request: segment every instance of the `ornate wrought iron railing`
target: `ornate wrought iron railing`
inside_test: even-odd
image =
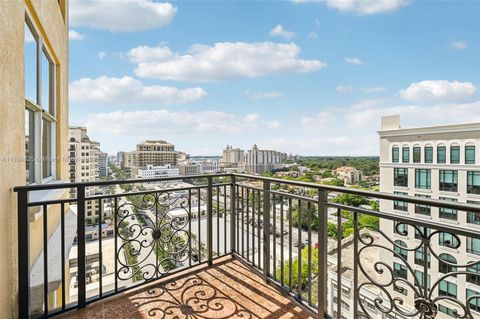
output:
[[[249,264],[269,281],[279,286],[320,318],[440,318],[445,317],[480,318],[480,226],[467,223],[467,214],[474,214],[480,221],[480,207],[476,205],[368,191],[240,174],[217,174],[196,176],[152,179],[61,184],[17,187],[18,200],[19,308],[20,318],[51,317],[158,279],[202,263],[211,263],[216,258],[231,254]],[[414,205],[430,206],[434,217],[439,209],[455,212],[458,221],[448,221],[415,214]],[[394,203],[404,202],[410,213],[394,210]],[[333,199],[337,195],[351,196],[347,202]],[[105,194],[91,196],[99,187]],[[55,199],[47,198],[54,191]],[[375,209],[377,201],[381,209]]]

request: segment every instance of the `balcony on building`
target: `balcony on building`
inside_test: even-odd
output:
[[[43,318],[57,316],[64,318],[348,318],[447,318],[448,312],[469,318],[478,318],[480,271],[479,235],[476,229],[394,213],[394,203],[403,202],[439,209],[447,209],[480,214],[480,209],[477,205],[392,194],[242,174],[214,174],[114,181],[24,186],[16,188],[19,205],[19,231],[18,246],[19,260],[20,318]],[[337,202],[332,198],[343,194],[365,197],[370,204],[357,206]],[[74,197],[36,198],[33,193],[72,191]],[[463,251],[467,259],[463,261],[446,258],[445,251]],[[457,285],[466,285],[469,296],[456,295]],[[379,224],[391,227],[395,235],[387,235],[387,229],[379,229]],[[415,247],[406,246],[404,240],[415,237]],[[42,235],[32,238],[31,227],[37,227]],[[392,209],[378,211],[372,201]],[[93,192],[100,187],[114,192]],[[59,227],[51,227],[54,220]]]

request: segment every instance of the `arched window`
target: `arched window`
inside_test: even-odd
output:
[[[395,145],[392,148],[392,162],[397,163],[399,162],[399,147]]]
[[[450,164],[460,164],[460,146],[457,144],[452,144],[450,147]]]
[[[475,150],[475,145],[472,143],[467,143],[465,147],[465,164],[475,164],[475,159],[476,155]]]
[[[413,162],[416,163],[420,163],[421,161],[421,146],[419,145],[414,145],[413,150]]]
[[[427,163],[433,163],[433,146],[430,144],[426,144],[424,148],[424,162]]]
[[[437,147],[437,163],[443,164],[446,163],[446,146],[443,144],[439,144]]]
[[[410,147],[407,145],[403,145],[402,148],[402,162],[405,163],[409,163],[410,161]]]
[[[407,244],[404,242],[400,240],[396,240],[393,242],[397,245],[394,245],[394,251],[398,254],[405,259],[407,259],[408,255],[407,254],[407,250],[400,247],[404,247],[407,248]]]
[[[454,272],[458,269],[456,267],[451,265],[452,264],[457,264],[457,262],[456,258],[449,254],[443,253],[439,255],[440,260],[439,261],[439,272],[444,274],[448,274],[452,272]],[[445,263],[448,262],[449,264]],[[444,261],[446,262],[441,262]]]

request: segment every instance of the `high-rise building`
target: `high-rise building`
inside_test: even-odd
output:
[[[70,182],[85,182],[98,181],[100,176],[99,171],[99,165],[100,143],[93,141],[91,141],[87,134],[87,129],[84,127],[70,127],[69,134],[69,146]],[[97,222],[99,207],[98,201],[87,201],[85,209],[86,215],[86,221],[88,224]],[[86,191],[86,195],[93,195],[99,191],[99,189],[95,187],[89,187]],[[76,193],[71,193],[72,198],[76,196]]]
[[[68,179],[68,161],[63,160],[68,157],[68,24],[68,4],[66,0],[54,1],[19,1],[1,1],[0,6],[0,98],[1,102],[0,111],[2,122],[0,126],[0,153],[2,157],[0,173],[0,202],[2,206],[0,213],[0,250],[2,254],[0,261],[0,270],[3,282],[0,289],[0,318],[16,318],[18,314],[18,247],[15,243],[26,234],[18,234],[17,229],[17,194],[11,191],[16,186],[30,184],[38,185]],[[42,227],[44,210],[40,207],[31,207],[28,214],[30,230],[30,238],[34,239],[28,250],[30,273],[30,291],[35,292],[43,291],[43,259],[42,255],[43,249],[42,240],[43,236]],[[60,251],[60,242],[51,240],[53,234],[60,229],[60,205],[48,205],[48,228],[45,233],[50,251]],[[58,306],[58,298],[53,297],[61,295],[60,284],[52,269],[48,282],[48,292],[51,298],[51,309]],[[56,200],[64,198],[65,193],[61,191],[53,192],[38,191],[35,195],[35,199]],[[42,304],[39,298],[31,298],[30,303],[32,318],[42,311]],[[69,209],[65,209],[65,221],[74,216]]]
[[[380,187],[382,192],[422,197],[441,200],[468,203],[480,203],[480,123],[401,129],[399,116],[383,117],[380,133]],[[393,254],[384,254],[383,261],[390,265],[397,275],[410,282],[414,282],[414,276],[423,283],[424,267],[428,269],[428,285],[433,285],[444,275],[457,269],[455,265],[465,265],[470,262],[480,260],[480,240],[460,236],[456,238],[447,233],[438,233],[420,228],[425,233],[434,235],[430,244],[437,257],[427,253],[427,257],[422,250],[407,250],[421,244],[418,230],[404,224],[396,225],[392,220],[380,219],[380,229],[400,247],[394,250],[404,255],[414,272],[409,271],[407,265]],[[480,230],[480,214],[395,201],[381,200],[380,205],[381,211],[437,221],[455,227],[459,225]],[[443,279],[437,287],[441,296],[448,296],[465,304],[469,295],[480,292],[480,266],[472,269],[467,267],[467,271],[473,274],[466,275],[449,276]],[[438,318],[450,318],[455,311],[462,315],[463,310],[454,302],[438,300]],[[413,305],[415,297],[411,289],[399,288],[391,292],[392,296],[407,300],[406,304]],[[471,307],[472,312],[480,317],[477,307]],[[456,247],[458,239],[462,244]]]
[[[170,165],[177,165],[177,160],[178,154],[175,150],[174,145],[162,140],[148,140],[141,143],[137,144],[136,150],[137,164],[138,167],[143,167],[149,165],[157,166]]]
[[[251,148],[253,149],[247,151],[245,155],[245,159],[246,171],[250,173],[262,173],[267,172],[284,167],[282,163],[287,159],[287,154],[276,151],[270,150],[259,150],[256,144]]]
[[[99,176],[102,177],[107,177],[108,173],[108,154],[104,152],[100,152],[99,155],[98,159],[99,161]]]
[[[237,164],[242,161],[244,161],[244,151],[239,148],[233,148],[232,145],[226,145],[228,146],[224,149],[222,159],[222,163],[227,164]]]

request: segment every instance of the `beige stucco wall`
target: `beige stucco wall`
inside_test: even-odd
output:
[[[21,158],[25,155],[24,118],[25,101],[24,96],[24,59],[23,55],[24,41],[24,28],[25,14],[28,14],[40,34],[44,37],[46,44],[53,55],[53,59],[58,66],[57,71],[57,138],[58,158],[67,158],[68,118],[68,27],[64,18],[67,6],[62,0],[60,6],[57,0],[19,0],[15,1],[0,1],[0,117],[2,121],[0,128],[0,211],[0,250],[2,254],[0,261],[0,273],[2,277],[2,285],[0,285],[0,313],[2,318],[15,318],[17,314],[17,227],[16,195],[11,191],[14,186],[25,184],[25,162],[12,160],[12,158]],[[67,162],[58,162],[57,177],[67,179]]]

